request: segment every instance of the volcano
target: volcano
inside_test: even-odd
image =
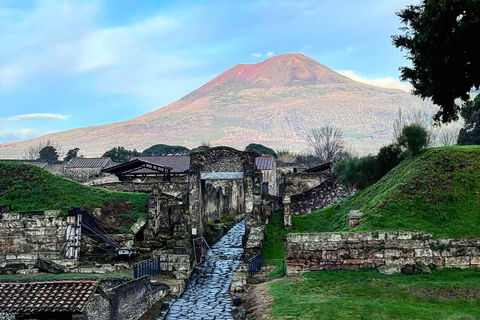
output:
[[[85,156],[99,156],[112,147],[123,146],[128,149],[143,150],[155,144],[181,145],[192,148],[208,141],[212,146],[225,145],[241,149],[251,143],[260,143],[272,148],[279,148],[300,151],[307,147],[304,137],[311,128],[324,125],[330,125],[342,129],[346,134],[348,144],[361,153],[376,152],[383,145],[392,141],[392,123],[399,109],[419,108],[426,113],[434,113],[433,106],[410,94],[400,90],[376,87],[351,80],[305,55],[297,53],[277,55],[257,64],[238,64],[179,100],[152,112],[126,121],[65,131],[51,134],[30,140],[0,144],[1,158],[18,158],[28,146],[49,139],[67,149],[78,147]]]

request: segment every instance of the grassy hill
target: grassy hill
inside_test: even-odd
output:
[[[293,217],[293,224],[294,232],[321,232],[348,231],[347,215],[350,210],[363,210],[363,217],[356,231],[401,230],[419,231],[431,233],[436,237],[480,237],[480,146],[448,147],[427,149],[417,156],[406,160],[401,163],[375,184],[335,205],[325,209],[313,212],[304,216]]]
[[[105,216],[115,217],[117,226],[123,226],[127,227],[139,217],[146,214],[149,195],[129,192],[117,192],[86,186],[74,181],[54,175],[38,167],[24,163],[8,162],[0,162],[0,204],[10,205],[12,211],[55,210],[61,210],[64,215],[73,207],[79,207],[90,212],[93,207],[102,207]]]

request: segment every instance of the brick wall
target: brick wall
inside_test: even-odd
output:
[[[416,265],[414,264],[434,265],[438,268],[448,267],[469,268],[480,268],[480,238],[442,239],[433,239],[430,234],[410,232],[385,232],[371,233],[361,232],[357,233],[350,232],[344,233],[294,234],[288,234],[285,246],[288,274],[300,274],[311,271],[343,269],[357,269],[383,266],[391,273],[400,272],[401,267],[407,264]]]

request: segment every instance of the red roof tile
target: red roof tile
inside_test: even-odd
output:
[[[50,312],[66,312],[79,313],[83,312],[88,300],[95,292],[98,282],[94,281],[48,281],[44,282],[28,282],[24,283],[8,282],[0,282],[0,312],[11,313],[27,313]]]

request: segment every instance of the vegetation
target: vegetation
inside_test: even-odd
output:
[[[38,167],[18,162],[7,161],[0,163],[0,203],[10,205],[12,211],[58,210],[65,214],[74,207],[89,209],[93,207],[102,207],[105,211],[112,210],[118,212],[122,210],[127,226],[147,211],[148,194],[128,192],[116,192],[87,186],[52,174]]]
[[[58,155],[57,159],[62,158],[64,153],[62,147],[58,145],[60,144],[54,142],[51,140],[45,140],[30,146],[25,150],[22,156],[23,159],[30,160],[36,160],[40,158],[40,151],[45,148],[48,147],[53,147]]]
[[[247,146],[246,145],[245,151],[249,151],[252,150],[257,152],[261,154],[269,155],[273,155],[276,159],[277,157],[277,155],[274,150],[263,145],[259,144],[252,143]]]
[[[57,163],[59,155],[57,154],[57,150],[52,146],[46,146],[40,150],[39,155],[38,161],[50,163],[49,164]]]
[[[480,52],[477,42],[477,34],[480,27],[480,8],[478,0],[452,0],[446,1],[424,0],[418,5],[411,5],[397,14],[405,26],[400,29],[405,33],[399,36],[393,36],[393,42],[396,47],[407,50],[407,58],[412,61],[413,67],[401,67],[401,79],[412,84],[414,94],[424,98],[431,98],[434,104],[439,105],[441,109],[433,118],[437,121],[448,122],[458,119],[459,108],[454,100],[458,98],[468,102],[470,90],[474,87],[480,89]]]
[[[383,275],[373,270],[352,271],[344,270],[332,271],[312,272],[299,277],[292,277],[268,284],[268,293],[273,296],[274,301],[271,307],[271,317],[278,320],[287,319],[478,319],[480,315],[480,270],[463,270],[443,269],[433,271],[431,275],[419,275],[413,276],[400,274],[392,275]]]
[[[438,148],[426,149],[417,156],[405,160],[392,170],[379,181],[356,194],[328,208],[316,211],[304,216],[293,216],[293,232],[323,232],[348,231],[347,215],[350,210],[363,210],[363,217],[360,224],[355,230],[360,231],[401,230],[418,231],[430,233],[437,237],[480,237],[480,212],[479,208],[480,196],[480,146],[453,146]]]
[[[350,157],[350,153],[347,150],[343,131],[337,128],[330,126],[321,126],[323,127],[312,128],[306,137],[306,141],[313,151],[314,155],[323,163],[341,160],[341,159]]]
[[[460,131],[457,141],[459,145],[467,145],[480,144],[480,95],[477,95],[473,101],[470,101],[465,104],[461,111],[461,114],[465,121],[464,126]]]
[[[128,150],[123,147],[119,146],[120,147],[115,147],[105,152],[102,156],[103,157],[109,157],[113,160],[112,161],[121,163],[128,162],[131,157],[135,156],[139,156],[142,154],[135,149],[132,151],[133,150]]]
[[[74,158],[78,156],[78,151],[80,150],[79,148],[69,149],[68,151],[65,158],[63,159],[66,163],[67,162]]]
[[[266,229],[265,240],[263,249],[262,253],[264,259],[285,259],[285,255],[283,241],[283,237],[289,232],[283,228],[283,211],[274,211],[270,219],[270,223],[266,225]]]
[[[175,155],[180,154],[182,155],[186,155],[190,154],[190,150],[187,148],[183,146],[173,146],[162,144],[156,144],[144,150],[141,154],[143,156],[147,156],[168,155],[170,154]]]

